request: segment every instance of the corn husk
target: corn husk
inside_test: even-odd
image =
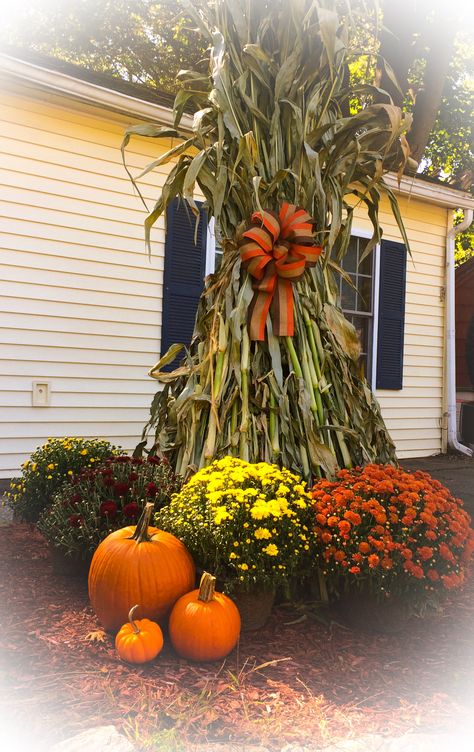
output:
[[[347,2],[339,16],[335,4],[302,0],[266,3],[216,0],[212,18],[189,6],[210,45],[210,74],[183,71],[179,76],[182,88],[176,103],[176,146],[149,167],[176,160],[161,195],[146,222],[146,237],[149,244],[151,227],[173,198],[180,195],[198,216],[194,190],[200,187],[209,216],[214,216],[223,238],[223,261],[218,273],[209,278],[198,308],[192,345],[176,372],[163,372],[166,356],[151,371],[163,386],[155,397],[137,454],[152,440],[153,447],[169,457],[177,472],[185,475],[221,456],[229,453],[247,460],[277,462],[310,478],[334,474],[337,468],[374,461],[395,461],[394,448],[369,385],[360,372],[357,335],[338,307],[336,277],[350,238],[354,205],[364,203],[374,228],[366,253],[380,240],[382,232],[377,219],[381,196],[386,191],[407,246],[408,242],[395,197],[383,183],[384,170],[401,164],[406,157],[399,138],[409,126],[409,117],[392,104],[372,104],[370,86],[365,93],[363,110],[346,115],[351,94],[347,84],[349,45],[360,19]],[[277,210],[285,200],[303,207],[313,216],[324,252],[320,262],[293,285],[295,316],[294,337],[275,337],[268,317],[266,342],[249,342],[246,313],[253,295],[251,280],[241,266],[236,240],[254,210]],[[193,135],[178,130],[185,104],[195,108]],[[169,138],[170,130],[140,127],[140,135]],[[123,148],[136,131],[136,126],[127,132]]]

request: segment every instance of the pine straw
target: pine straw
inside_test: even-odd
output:
[[[453,731],[467,724],[474,693],[470,669],[474,652],[473,585],[452,599],[445,612],[415,623],[401,635],[372,636],[355,633],[334,622],[325,623],[314,609],[285,605],[276,608],[269,626],[256,634],[243,634],[238,649],[222,664],[194,665],[178,658],[168,646],[153,664],[140,668],[119,661],[109,635],[103,643],[86,641],[87,634],[99,628],[88,603],[86,584],[80,580],[53,575],[47,547],[40,535],[27,525],[16,524],[0,528],[0,560],[4,576],[0,585],[3,615],[0,642],[3,680],[0,697],[5,716],[19,728],[27,728],[35,742],[34,751],[46,750],[49,744],[95,725],[114,724],[142,748],[193,749],[194,743],[221,742],[261,743],[277,750],[290,743],[325,745],[338,739],[376,733],[400,735],[410,731]]]

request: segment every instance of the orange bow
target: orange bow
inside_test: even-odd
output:
[[[316,245],[313,228],[314,221],[304,209],[284,202],[278,215],[267,211],[253,213],[249,227],[243,234],[239,244],[241,259],[243,264],[253,278],[252,286],[254,291],[254,296],[249,309],[248,318],[250,340],[265,340],[265,328],[267,317],[271,306],[272,312],[273,331],[278,336],[294,336],[294,308],[292,283],[302,277],[306,266],[314,266],[322,250],[321,246]]]

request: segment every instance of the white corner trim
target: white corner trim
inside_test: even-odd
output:
[[[143,120],[157,122],[164,125],[173,125],[174,121],[173,112],[171,108],[139,99],[114,90],[81,80],[72,76],[44,68],[0,52],[0,72],[15,79],[21,80],[47,90],[53,91],[95,105]],[[181,122],[181,129],[187,131],[192,129],[192,117],[184,115]]]
[[[373,298],[372,302],[373,310],[372,328],[371,379],[371,387],[374,394],[376,390],[377,370],[378,333],[379,308],[380,300],[380,260],[381,246],[378,242],[373,251],[374,255],[373,264]]]
[[[393,173],[387,173],[384,177],[385,183],[396,193],[406,196],[424,200],[426,202],[453,209],[461,208],[470,209],[474,209],[474,197],[469,193],[455,189],[447,185],[443,185],[429,182],[416,177],[411,177],[403,176],[399,186],[397,174]]]
[[[205,272],[205,276],[207,276],[214,273],[215,269],[216,246],[215,225],[215,218],[212,216],[208,222],[207,228],[206,249]]]
[[[472,449],[461,444],[457,436],[456,395],[456,323],[455,300],[455,236],[469,227],[473,219],[473,211],[470,207],[465,212],[464,220],[458,226],[452,226],[452,217],[448,219],[448,227],[446,241],[445,271],[446,275],[445,328],[445,369],[446,379],[445,388],[447,411],[447,439],[448,447],[464,455],[472,457],[474,453]]]

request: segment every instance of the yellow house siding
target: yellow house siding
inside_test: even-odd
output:
[[[399,201],[412,251],[412,258],[408,257],[407,266],[403,387],[401,391],[377,390],[376,395],[389,431],[396,445],[398,457],[403,458],[427,456],[440,453],[442,448],[443,381],[444,373],[444,281],[447,210],[406,196],[400,196]],[[403,242],[387,201],[383,201],[380,219],[385,239]],[[368,231],[369,226],[362,213],[358,211],[355,226]]]
[[[1,375],[0,380],[0,477],[12,477],[28,454],[49,436],[63,435],[102,436],[132,450],[141,432],[156,385],[146,374],[159,355],[165,222],[160,221],[154,234],[153,255],[149,260],[144,247],[143,223],[146,213],[122,166],[119,148],[127,120],[96,109],[85,114],[68,106],[7,92],[2,97],[0,132],[0,273],[1,277],[0,322]],[[132,170],[137,171],[157,155],[157,144],[138,139],[131,143],[127,156]],[[51,407],[32,407],[32,380],[51,381]],[[143,193],[150,206],[166,173],[163,169],[143,181]]]

